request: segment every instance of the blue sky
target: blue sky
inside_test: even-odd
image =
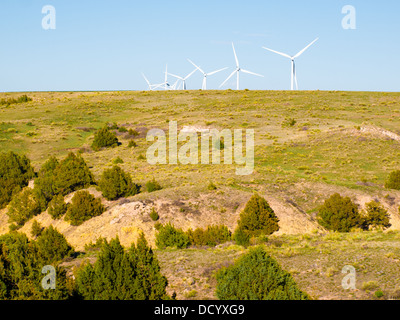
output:
[[[367,0],[307,0],[303,1],[207,0],[198,1],[186,0],[157,1],[99,0],[44,0],[1,0],[0,5],[0,91],[142,90],[148,88],[140,73],[144,72],[151,82],[162,82],[166,63],[170,72],[181,75],[189,74],[193,69],[187,57],[209,72],[226,66],[230,68],[209,78],[208,89],[216,89],[234,69],[235,62],[230,42],[234,42],[239,61],[243,68],[264,75],[264,79],[248,75],[241,76],[241,88],[255,89],[284,90],[290,88],[290,60],[262,49],[263,46],[294,55],[318,36],[318,41],[297,60],[297,76],[300,90],[336,90],[399,91],[400,13],[400,2],[396,0],[371,1]],[[357,30],[343,30],[342,25],[342,8],[345,4],[356,7]],[[42,8],[46,4],[56,8],[56,30],[46,30],[42,29]],[[200,89],[202,76],[197,72],[187,82],[188,89]],[[235,88],[235,81],[233,77],[224,88]]]

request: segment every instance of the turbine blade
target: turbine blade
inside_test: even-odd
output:
[[[183,78],[179,76],[169,73],[168,74],[168,75],[172,76],[178,79],[183,80]]]
[[[261,47],[264,49],[275,53],[288,58],[291,59],[292,59],[292,57],[284,53],[279,52],[265,47]]]
[[[320,38],[316,38],[316,39],[303,49],[294,56],[293,59],[298,57],[303,53],[312,45]]]
[[[229,76],[219,87],[222,87],[237,71],[238,70],[234,70]]]
[[[236,53],[233,42],[232,45],[232,46],[235,58],[236,63],[236,67],[239,67],[239,63]]]
[[[192,71],[192,72],[182,79],[182,80],[186,80],[194,73],[198,70],[197,68]]]
[[[242,72],[258,76],[263,77],[264,77],[264,76],[250,71],[242,69],[239,70],[242,71]]]
[[[142,72],[142,75],[148,85],[150,86],[150,82],[149,81]]]
[[[195,64],[189,59],[187,60],[193,65],[200,71],[204,74],[206,73],[200,68],[200,67]]]
[[[227,67],[220,69],[207,74],[209,76],[217,73],[224,70],[228,69],[228,67]]]
[[[155,85],[150,85],[152,86],[152,90],[157,89],[163,86],[165,84],[153,84]]]
[[[177,86],[179,79],[177,80],[176,81],[172,86],[172,90],[177,90]]]

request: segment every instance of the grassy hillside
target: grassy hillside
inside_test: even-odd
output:
[[[400,257],[398,246],[400,223],[398,208],[400,204],[400,192],[384,189],[384,183],[389,173],[400,168],[400,93],[341,92],[227,91],[108,92],[60,92],[26,93],[33,101],[0,106],[0,140],[1,152],[11,150],[28,156],[37,171],[50,156],[61,158],[71,151],[81,152],[96,178],[119,157],[124,161],[119,165],[132,175],[134,182],[144,184],[154,178],[164,189],[151,193],[144,192],[128,199],[125,203],[102,200],[108,211],[76,228],[63,221],[54,221],[46,212],[35,218],[45,226],[52,224],[57,227],[78,250],[101,235],[110,238],[118,235],[125,246],[135,240],[139,230],[144,230],[147,238],[154,245],[154,222],[148,218],[148,210],[153,206],[157,208],[162,223],[170,221],[183,229],[202,227],[214,223],[224,223],[233,231],[240,212],[255,190],[265,197],[280,219],[281,229],[266,246],[287,271],[291,270],[303,289],[317,298],[370,298],[374,296],[361,290],[362,282],[377,281],[380,288],[395,293],[397,277],[394,266]],[[146,132],[152,128],[168,129],[168,121],[178,121],[178,130],[185,126],[222,129],[255,129],[255,168],[253,174],[239,177],[235,173],[236,165],[149,165],[145,158],[147,148],[153,143],[146,141]],[[170,276],[170,290],[176,290],[179,298],[214,298],[215,280],[212,273],[217,267],[231,262],[246,250],[235,246],[216,249],[158,250],[165,274]],[[390,211],[392,227],[390,234],[370,233],[357,233],[329,238],[315,220],[316,208],[334,192],[349,196],[362,208],[366,202],[377,199]],[[126,132],[117,133],[121,145],[116,148],[94,152],[90,147],[96,130],[107,123],[114,123],[139,132],[139,136],[131,136]],[[340,288],[342,266],[358,262],[350,257],[355,254],[365,257],[366,261],[360,268],[360,291],[351,296]],[[8,232],[7,217],[3,209],[0,213],[0,233]],[[1,93],[0,99],[18,98],[24,93]],[[86,258],[93,258],[93,253],[84,253],[73,265]],[[20,230],[29,234],[32,220]],[[183,278],[194,279],[195,285],[187,285]],[[215,191],[207,189],[211,181],[218,187]],[[137,147],[128,147],[129,140],[135,140]],[[100,197],[99,192],[92,188],[91,192]],[[385,279],[376,275],[382,271]],[[383,271],[383,260],[387,263]]]

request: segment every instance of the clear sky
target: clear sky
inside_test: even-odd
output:
[[[186,75],[194,69],[187,59],[191,59],[207,71],[212,71],[225,67],[229,69],[210,77],[207,84],[209,89],[216,89],[234,69],[235,62],[230,42],[234,42],[241,67],[266,76],[262,78],[247,75],[241,75],[241,88],[255,89],[282,90],[290,88],[290,60],[262,49],[262,45],[293,56],[318,36],[318,41],[297,60],[297,76],[300,90],[339,90],[400,91],[399,64],[400,42],[400,0],[373,0],[285,0],[200,0],[139,1],[131,0],[0,0],[0,91],[144,90],[148,88],[140,73],[144,72],[151,82],[162,83],[166,63],[171,73]],[[47,4],[56,8],[56,30],[46,30],[42,29],[42,8]],[[347,4],[356,8],[356,30],[346,30],[342,28],[342,8]],[[187,82],[188,89],[200,89],[202,76],[197,72]],[[235,88],[235,78],[232,78],[224,88]]]

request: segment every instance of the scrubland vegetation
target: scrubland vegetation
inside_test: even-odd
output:
[[[321,296],[335,298],[397,299],[396,264],[400,258],[399,244],[400,137],[397,141],[400,96],[394,93],[288,92],[235,92],[230,90],[218,92],[37,93],[21,96],[0,97],[0,210],[4,233],[0,238],[0,299],[191,299],[202,298],[235,299],[317,299]],[[235,165],[148,165],[144,156],[149,145],[145,138],[147,130],[154,127],[167,129],[169,120],[177,120],[180,125],[199,125],[206,128],[252,128],[256,131],[255,168],[253,175],[241,177],[235,176]],[[84,251],[77,251],[67,240],[70,231],[78,230],[132,201],[142,202],[150,209],[132,217],[143,222],[154,235],[154,241],[136,225],[125,226],[105,238],[100,227],[96,243],[88,242],[82,233]],[[355,266],[363,282],[353,294],[341,290],[341,268],[347,263]],[[44,290],[41,285],[43,265],[54,265],[57,271],[56,290]],[[203,218],[195,195],[226,199],[224,207],[218,207],[217,202],[205,200],[209,213]],[[307,232],[286,232],[303,228],[296,216],[287,217],[282,202],[315,227]],[[153,203],[172,197],[180,209],[167,215],[169,205],[155,207]],[[127,233],[137,234],[135,241],[124,247],[119,239]],[[243,195],[240,201],[228,196],[235,191]],[[121,214],[110,225],[115,225],[128,214]],[[285,201],[275,201],[278,193]],[[366,201],[360,202],[360,192]],[[380,283],[372,276],[378,274]]]

